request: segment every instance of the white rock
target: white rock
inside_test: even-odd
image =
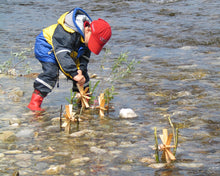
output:
[[[119,116],[122,118],[133,118],[137,117],[137,115],[132,109],[128,108],[122,108],[120,111]]]

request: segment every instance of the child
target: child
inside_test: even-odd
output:
[[[41,107],[42,102],[44,98],[47,94],[51,92],[55,85],[57,81],[59,74],[59,69],[65,74],[67,78],[73,80],[73,91],[77,91],[76,83],[87,88],[89,84],[89,77],[87,71],[87,66],[90,57],[91,51],[97,55],[98,55],[105,44],[107,43],[111,36],[111,28],[109,24],[102,19],[92,21],[88,14],[81,8],[76,8],[65,13],[58,19],[58,23],[50,26],[46,28],[37,36],[35,46],[35,57],[41,62],[43,71],[36,79],[33,86],[34,90],[30,103],[27,107],[33,111],[45,111]]]

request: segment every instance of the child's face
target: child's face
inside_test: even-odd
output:
[[[91,29],[88,25],[86,28],[85,26],[85,35],[84,33],[85,37],[85,44],[88,48],[88,44],[91,34]]]

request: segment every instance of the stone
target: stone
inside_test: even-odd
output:
[[[46,170],[43,174],[51,175],[55,175],[60,173],[62,169],[62,168],[66,167],[62,165],[56,165],[58,166],[52,165],[51,165],[49,169]]]
[[[151,164],[155,163],[155,159],[147,157],[143,157],[145,158],[141,158],[140,161],[140,162],[145,163]]]
[[[120,111],[119,116],[122,118],[133,118],[137,117],[137,115],[132,109],[128,108],[122,108]]]
[[[147,166],[155,169],[157,169],[164,168],[166,165],[166,163],[153,163],[155,164],[151,164]]]
[[[34,135],[34,130],[32,129],[24,129],[20,131],[15,135],[18,137],[33,137]]]
[[[89,134],[95,132],[93,130],[89,130],[85,129],[85,130],[80,131],[72,133],[72,134],[69,135],[72,137],[81,137],[89,133]]]
[[[5,155],[2,153],[0,153],[0,158],[3,158]]]
[[[79,158],[71,160],[70,163],[71,165],[75,165],[79,166],[80,165],[81,166],[86,164],[86,163],[90,161],[90,158],[88,157],[81,157],[83,158]]]
[[[177,163],[174,165],[180,167],[193,168],[197,168],[204,167],[204,164],[202,163]]]
[[[21,123],[20,119],[16,118],[12,118],[9,120],[9,124],[12,126],[19,126]]]
[[[15,165],[17,165],[22,168],[26,168],[30,167],[32,163],[29,161],[19,161],[15,163],[17,164]]]
[[[107,147],[113,147],[117,146],[117,143],[113,141],[110,141],[106,143],[102,146]]]
[[[107,152],[105,149],[102,149],[94,146],[90,148],[90,151],[97,154],[103,154]]]
[[[21,154],[23,153],[23,151],[17,150],[12,150],[4,152],[4,154],[8,155]]]
[[[15,136],[14,132],[10,131],[2,131],[4,132],[0,133],[0,140],[2,140],[4,142],[12,142],[16,140],[16,136]]]

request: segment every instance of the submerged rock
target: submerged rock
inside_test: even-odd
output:
[[[151,164],[147,166],[155,169],[165,168],[164,167],[168,164],[165,163],[153,163],[155,164]]]
[[[50,175],[60,174],[61,171],[64,166],[56,165],[58,166],[51,165],[49,169],[44,172],[43,174]]]
[[[80,131],[72,133],[72,134],[69,135],[72,137],[81,137],[87,134],[90,134],[94,132],[93,130],[89,130],[85,129],[85,130]]]
[[[18,102],[21,101],[21,97],[23,97],[24,93],[19,87],[15,87],[17,88],[14,88],[9,92],[8,97],[12,99],[14,102]]]
[[[141,158],[140,161],[140,162],[145,163],[151,164],[155,163],[155,159],[153,159],[149,157],[143,157],[145,158]]]
[[[19,126],[21,123],[20,119],[16,118],[13,118],[9,119],[9,124],[12,126]]]
[[[78,166],[81,165],[79,166],[84,165],[91,160],[90,159],[89,157],[81,157],[83,158],[79,158],[71,160],[70,163],[72,165],[76,165]]]
[[[92,152],[98,154],[103,154],[107,152],[105,149],[103,149],[93,146],[95,147],[91,147],[90,150]]]
[[[0,133],[0,140],[2,140],[4,142],[11,142],[15,140],[16,138],[15,134],[13,133],[15,132],[9,131],[2,131],[4,132]]]
[[[18,137],[33,137],[34,135],[34,130],[32,129],[25,129],[20,131],[15,135]]]
[[[132,109],[128,108],[124,108],[120,110],[119,116],[122,118],[133,118],[137,117],[137,115]]]
[[[181,167],[192,168],[197,168],[202,167],[205,165],[202,163],[176,163],[175,166]]]

